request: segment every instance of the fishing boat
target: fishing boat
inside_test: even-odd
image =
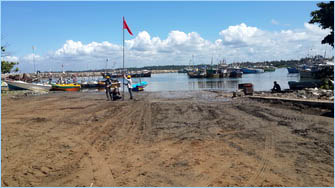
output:
[[[265,66],[264,68],[263,66],[264,72],[274,72],[275,71],[275,67],[271,66]]]
[[[100,84],[99,86],[98,81],[89,81],[87,82],[82,82],[81,84],[81,88],[95,88],[100,87]]]
[[[140,77],[151,77],[151,71],[145,70],[143,70]]]
[[[259,69],[247,68],[241,68],[241,70],[243,73],[244,74],[250,74],[261,73],[265,71],[263,69]]]
[[[299,73],[299,70],[297,68],[293,67],[287,67],[288,73],[292,74],[293,73]]]
[[[299,71],[300,75],[300,78],[313,78],[313,73],[314,73],[311,69],[307,68],[305,69],[303,69]]]
[[[192,71],[187,73],[189,77],[190,78],[206,78],[207,76],[206,69],[196,69]]]
[[[79,91],[81,87],[81,85],[79,84],[69,83],[71,84],[52,84],[52,90],[57,91]]]
[[[12,80],[8,80],[4,81],[8,84],[8,88],[11,90],[24,90],[41,91],[51,91],[49,90],[53,87],[49,84],[39,83],[30,83],[22,81]]]
[[[227,71],[229,73],[229,77],[232,78],[241,78],[243,74],[243,73],[240,68],[228,68]]]
[[[216,69],[211,68],[206,70],[206,74],[207,76],[205,77],[210,78],[219,78],[220,76],[219,71]]]

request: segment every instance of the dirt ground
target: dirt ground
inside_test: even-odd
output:
[[[264,103],[245,98],[231,99],[230,95],[218,92],[196,91],[192,92],[151,92],[135,93],[136,100],[132,101],[127,100],[114,102],[106,101],[104,93],[52,93],[40,96],[23,96],[19,97],[3,96],[1,103],[1,186],[7,186],[131,186],[271,186],[288,186],[292,187],[307,186],[334,186],[334,118],[323,116],[324,111],[316,109],[310,110],[287,105]]]

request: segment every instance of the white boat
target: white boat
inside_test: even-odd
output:
[[[6,82],[2,81],[1,82],[1,87],[8,87],[8,84]]]
[[[21,81],[11,80],[7,80],[5,81],[8,85],[9,89],[14,90],[24,90],[41,91],[48,91],[53,87],[49,84],[35,83],[29,83]]]

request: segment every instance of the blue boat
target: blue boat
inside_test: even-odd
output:
[[[259,69],[245,68],[241,68],[241,70],[243,73],[244,74],[248,74],[263,73],[264,71],[264,69]]]
[[[287,69],[289,74],[290,73],[299,73],[299,70],[297,68],[293,67],[289,67]]]
[[[143,81],[136,84],[133,84],[132,86],[132,90],[135,91],[143,91],[144,87],[145,87],[149,84],[145,81]]]
[[[253,74],[258,72],[254,69],[245,68],[241,68],[241,70],[243,73],[244,74]]]

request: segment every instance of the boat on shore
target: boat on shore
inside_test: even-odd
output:
[[[1,82],[1,90],[8,90],[8,84],[6,82],[2,81]]]
[[[81,85],[79,84],[69,83],[71,84],[52,84],[52,90],[55,91],[79,91],[81,89]]]
[[[8,84],[8,88],[11,90],[25,90],[40,91],[44,91],[48,92],[53,87],[49,84],[39,83],[30,83],[22,81],[16,80],[6,80],[4,81]]]
[[[143,91],[144,89],[148,84],[146,81],[143,81],[136,84],[133,84],[132,87],[132,91]]]

